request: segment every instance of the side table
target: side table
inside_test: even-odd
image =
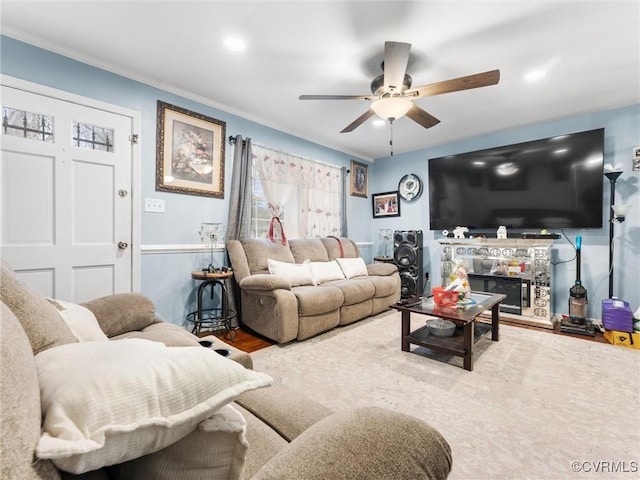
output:
[[[228,334],[232,342],[235,341],[235,334],[231,328],[231,320],[236,317],[237,312],[228,308],[229,299],[225,281],[233,276],[233,271],[219,272],[214,272],[194,271],[191,275],[192,279],[201,280],[201,283],[198,288],[197,299],[197,310],[187,315],[187,321],[192,322],[193,326],[192,333],[198,335],[204,325],[212,327],[223,327]],[[211,298],[214,298],[215,289],[219,287],[220,293],[220,307],[205,309],[203,307],[203,296],[208,286],[210,288]]]

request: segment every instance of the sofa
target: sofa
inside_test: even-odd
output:
[[[238,290],[241,320],[243,324],[264,337],[280,343],[306,339],[342,325],[346,325],[382,312],[401,298],[401,284],[397,266],[387,263],[376,263],[366,265],[355,242],[345,237],[327,237],[318,239],[291,239],[284,245],[264,239],[231,240],[226,243],[228,253]]]
[[[426,423],[401,413],[373,407],[335,413],[319,403],[280,384],[266,374],[254,371],[251,356],[212,336],[198,338],[181,327],[160,319],[148,298],[136,293],[115,294],[78,305],[40,296],[3,264],[0,282],[0,478],[9,480],[54,479],[104,480],[109,479],[199,480],[230,479],[446,479],[452,467],[451,449],[444,438]],[[143,455],[137,453],[144,442],[138,431],[126,428],[86,433],[81,419],[100,413],[115,394],[115,414],[127,415],[141,408],[156,408],[155,402],[165,404],[163,396],[144,402],[148,382],[156,389],[167,388],[165,397],[186,397],[182,382],[191,382],[202,388],[189,394],[216,396],[209,392],[229,379],[241,378],[246,388],[224,386],[211,411],[198,412],[198,420],[185,430],[186,421],[169,422],[169,416],[141,426],[151,429],[156,436]],[[101,460],[103,464],[88,468],[96,450],[80,451],[88,444],[96,443],[105,439],[104,449],[119,441],[113,449],[123,460]],[[78,431],[63,424],[58,417],[66,402],[77,402],[70,413]],[[114,393],[112,387],[138,370],[138,362],[145,364],[141,376]],[[52,458],[42,446],[56,441],[63,458]],[[165,363],[173,358],[193,358],[194,364]],[[112,368],[102,369],[100,351],[109,352],[106,361]],[[60,469],[69,458],[85,466]],[[86,441],[74,444],[76,435],[88,435]],[[154,368],[173,370],[155,377]],[[79,359],[71,354],[79,352],[84,356]],[[165,442],[176,431],[183,432]],[[214,350],[228,350],[228,356]],[[127,395],[139,400],[124,400]]]

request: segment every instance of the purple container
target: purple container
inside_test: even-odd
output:
[[[613,330],[625,332],[633,332],[633,315],[629,306],[629,303],[619,299],[613,298],[615,299],[606,299],[602,301],[602,319],[603,325],[606,330]]]

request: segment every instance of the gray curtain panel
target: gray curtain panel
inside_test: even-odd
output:
[[[230,199],[227,226],[227,240],[237,240],[250,238],[251,214],[252,174],[252,167],[251,138],[244,139],[239,135],[235,137],[235,144],[230,195]]]
[[[244,140],[239,134],[235,139],[235,145],[230,193],[229,213],[227,223],[227,240],[236,240],[250,238],[252,181],[252,169],[251,138]],[[231,328],[238,328],[241,323],[241,312],[238,287],[234,277],[227,281],[229,308],[237,312],[237,317],[231,321]],[[230,264],[228,258],[226,263]]]
[[[341,211],[342,209],[341,222],[341,231],[340,235],[343,237],[348,237],[347,218],[347,183],[349,180],[347,175],[347,171],[346,167],[341,167],[342,183],[342,189],[341,193],[342,201]]]

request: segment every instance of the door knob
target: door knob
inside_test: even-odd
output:
[[[120,241],[118,244],[118,248],[122,250],[124,250],[128,247],[128,243],[123,241]]]

